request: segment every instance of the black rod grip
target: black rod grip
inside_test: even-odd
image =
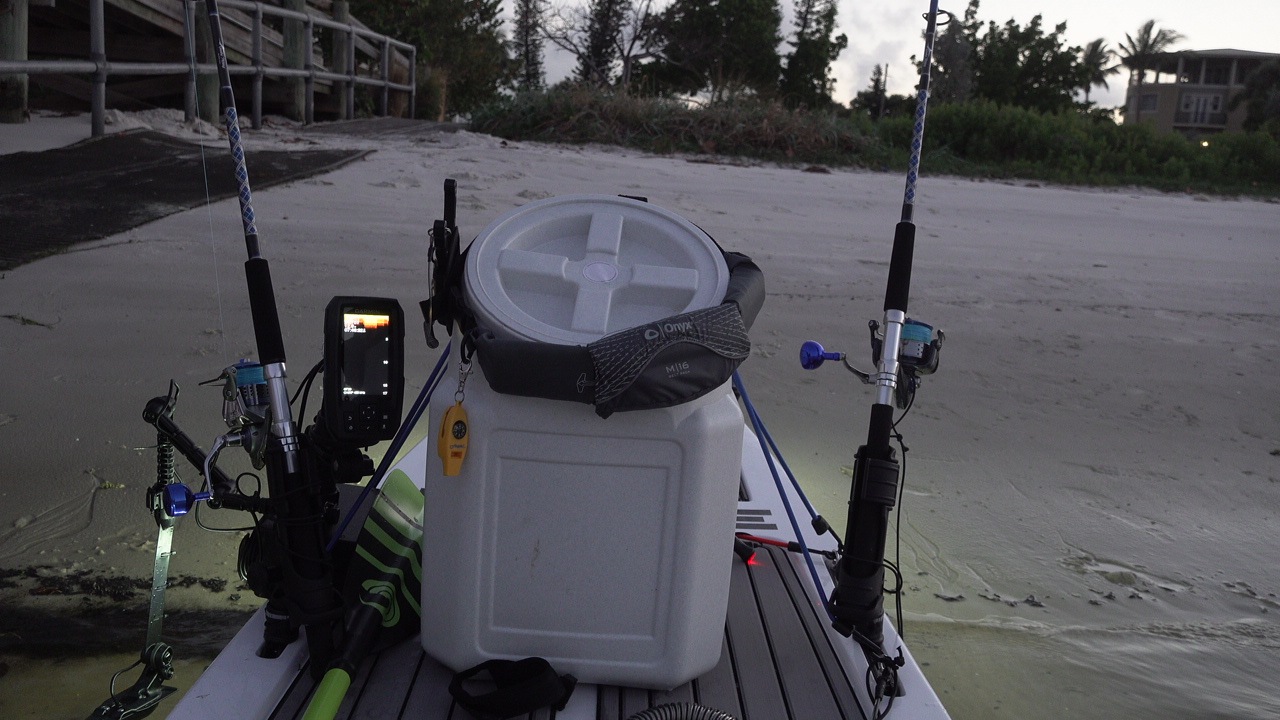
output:
[[[452,228],[456,226],[456,189],[457,185],[455,180],[450,178],[445,180],[444,185],[444,190],[445,204],[444,209],[446,227]]]
[[[247,260],[245,264],[248,291],[260,364],[265,365],[285,361],[285,354],[281,328],[268,263],[265,258],[258,257]]]
[[[884,310],[899,310],[906,313],[908,306],[916,227],[914,223],[903,221],[896,225],[884,306]]]
[[[892,432],[894,410],[892,406],[876,403],[872,405],[868,429],[867,449],[872,453],[872,457],[879,459],[885,459],[891,457],[891,448],[890,443]]]

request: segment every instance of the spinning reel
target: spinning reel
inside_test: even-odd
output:
[[[901,410],[909,407],[921,382],[921,377],[935,372],[938,366],[941,346],[946,337],[943,331],[925,323],[907,318],[902,325],[897,356],[897,370],[892,375],[895,405]],[[864,384],[878,384],[881,372],[871,373],[858,369],[849,362],[844,352],[828,352],[817,341],[806,341],[800,348],[800,363],[805,370],[816,369],[829,360],[842,362],[845,368],[860,378]],[[884,347],[884,337],[878,321],[872,319],[868,324],[873,363],[877,367],[881,366]]]

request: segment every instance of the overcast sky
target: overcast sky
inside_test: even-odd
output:
[[[1156,19],[1158,28],[1174,29],[1186,37],[1175,49],[1214,49],[1225,48],[1280,53],[1280,0],[1073,0],[1051,3],[1032,0],[980,0],[978,19],[1002,24],[1011,18],[1025,26],[1036,13],[1043,14],[1043,24],[1048,30],[1064,20],[1067,24],[1066,37],[1069,44],[1081,46],[1101,36],[1113,50],[1148,19]],[[928,0],[839,0],[838,30],[848,36],[849,46],[832,66],[836,99],[845,103],[857,92],[868,87],[873,67],[878,63],[889,67],[889,92],[912,95],[917,79],[909,58],[923,54],[923,15],[929,8]],[[1121,105],[1128,72],[1123,72],[1109,80],[1110,89],[1095,88],[1090,97],[1103,107]],[[575,62],[547,47],[547,80],[553,83],[569,75]],[[961,16],[969,0],[942,0],[939,7]],[[783,34],[790,35],[793,0],[780,0],[784,11]],[[573,0],[552,0],[554,5]]]

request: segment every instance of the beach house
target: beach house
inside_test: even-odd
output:
[[[1230,99],[1242,89],[1247,76],[1265,62],[1280,58],[1280,54],[1230,49],[1192,50],[1154,54],[1141,64],[1146,73],[1143,82],[1130,85],[1123,113],[1124,123],[1147,122],[1166,132],[1175,131],[1193,137],[1243,129],[1245,107],[1229,110]]]

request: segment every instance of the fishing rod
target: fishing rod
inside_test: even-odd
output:
[[[312,424],[299,434],[286,381],[286,356],[269,264],[262,256],[217,0],[206,0],[220,92],[219,97],[233,163],[247,257],[245,271],[259,361],[242,359],[203,385],[222,384],[223,418],[229,428],[206,454],[172,419],[179,389],[171,380],[169,394],[150,401],[142,416],[158,431],[158,475],[146,498],[159,528],[146,646],[137,664],[145,668],[132,687],[117,693],[112,677],[110,698],[93,713],[92,720],[119,720],[144,717],[175,689],[161,684],[173,676],[173,652],[160,640],[174,522],[204,501],[209,507],[249,512],[254,520],[252,528],[203,528],[218,531],[250,531],[241,540],[237,570],[254,594],[267,600],[260,658],[277,658],[304,628],[312,675],[317,681],[331,665],[336,671],[326,697],[342,699],[334,690],[379,638],[390,639],[388,616],[418,615],[417,603],[402,581],[421,563],[393,550],[375,558],[387,526],[400,531],[399,548],[418,545],[422,498],[404,473],[392,473],[358,537],[337,549],[346,520],[328,545],[329,531],[338,518],[341,498],[338,486],[375,474],[361,501],[386,472],[412,426],[402,423],[404,373],[403,312],[394,298],[335,295],[324,310],[324,357],[303,380],[297,395],[308,394],[315,376],[324,370],[323,403]],[[215,464],[220,451],[228,446],[244,447],[256,469],[266,469],[268,495],[246,493]],[[173,464],[176,452],[202,471],[205,489],[195,492],[176,480]],[[363,450],[385,439],[394,441],[377,472]],[[413,421],[423,412],[444,361],[444,356],[414,407]],[[349,562],[340,577],[333,558],[348,551],[370,562]],[[400,634],[416,632],[416,622],[401,622],[394,630]],[[360,510],[358,501],[348,520]]]
[[[219,94],[232,158],[247,254],[245,270],[258,355],[267,396],[269,436],[266,440],[265,457],[269,493],[276,507],[276,520],[263,541],[279,544],[271,554],[283,575],[278,592],[268,599],[268,637],[260,654],[267,656],[281,652],[299,625],[305,628],[312,658],[327,658],[333,652],[335,624],[343,617],[343,604],[333,585],[332,568],[326,553],[325,501],[305,463],[298,433],[292,414],[286,382],[286,356],[268,261],[261,256],[250,187],[217,0],[206,0],[220,89]]]
[[[811,370],[826,360],[841,360],[866,383],[876,385],[876,398],[871,410],[866,442],[856,453],[843,552],[837,565],[836,580],[830,608],[834,628],[843,635],[855,637],[864,651],[875,686],[873,693],[875,702],[901,694],[895,670],[903,664],[901,649],[884,648],[883,619],[885,548],[890,513],[898,496],[900,466],[891,442],[894,434],[894,408],[908,408],[921,375],[935,371],[942,337],[930,326],[907,318],[916,229],[913,216],[930,81],[930,69],[939,15],[938,0],[930,0],[915,117],[902,210],[895,231],[881,323],[870,322],[873,356],[877,369],[874,373],[864,373],[850,366],[842,353],[827,353],[818,343],[807,342],[801,351],[802,365]]]

